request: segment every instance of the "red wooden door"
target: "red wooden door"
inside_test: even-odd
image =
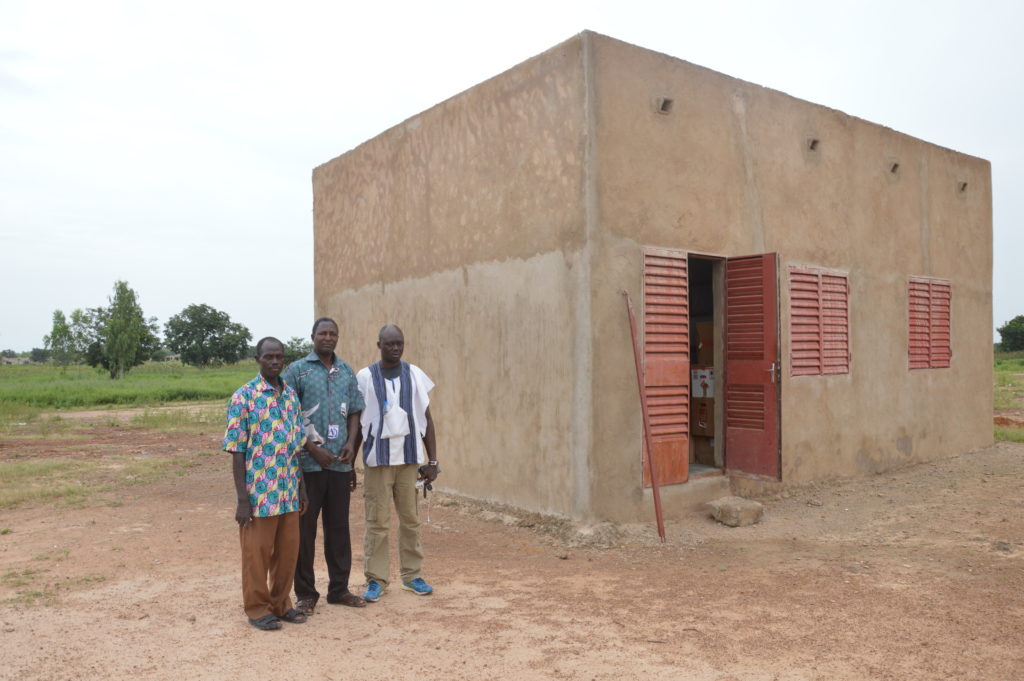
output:
[[[689,443],[689,330],[687,257],[685,252],[665,249],[646,248],[644,252],[643,322],[644,346],[644,378],[651,428],[651,434],[659,485],[685,482],[688,477]],[[646,459],[643,466],[645,487],[651,484]]]
[[[780,376],[778,349],[777,259],[775,253],[728,259],[726,264],[725,385],[725,447],[726,467],[729,471],[781,479],[778,416],[778,380]]]

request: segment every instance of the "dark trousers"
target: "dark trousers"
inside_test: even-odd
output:
[[[324,552],[329,575],[328,597],[337,597],[347,592],[351,568],[352,556],[349,523],[349,512],[351,491],[350,484],[352,472],[325,471],[304,472],[304,481],[309,502],[308,510],[300,519],[300,544],[294,580],[295,595],[299,599],[320,598],[315,586],[314,564],[318,519],[322,515]]]

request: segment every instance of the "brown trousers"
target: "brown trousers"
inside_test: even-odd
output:
[[[253,519],[248,525],[239,528],[242,562],[242,584],[244,611],[251,620],[271,614],[281,617],[293,606],[290,596],[299,548],[299,512],[290,512],[283,515]]]

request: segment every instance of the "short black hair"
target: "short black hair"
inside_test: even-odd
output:
[[[317,329],[320,324],[325,322],[329,322],[339,329],[338,325],[334,319],[329,317],[321,317],[315,321],[312,328],[311,335],[316,335]]]
[[[383,335],[385,331],[389,329],[393,329],[401,335],[404,341],[404,334],[398,326],[394,324],[384,324],[379,331],[378,336],[378,340],[381,340]]]
[[[284,349],[284,344],[280,340],[275,337],[264,337],[257,342],[256,347],[256,353],[255,355],[257,359],[261,356],[262,347],[266,342],[271,341],[278,343]]]

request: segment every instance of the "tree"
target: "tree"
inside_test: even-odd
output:
[[[192,304],[169,319],[164,328],[165,342],[170,349],[179,354],[183,363],[201,367],[216,363],[234,363],[247,356],[251,334],[245,326],[231,321],[228,314],[205,304]]]
[[[304,339],[300,337],[292,337],[285,345],[285,359],[286,363],[292,363],[308,355],[313,349],[312,342],[308,339]]]
[[[157,329],[154,318],[147,321],[134,291],[123,281],[116,281],[103,330],[103,351],[104,365],[110,372],[111,378],[121,379],[133,367],[146,361],[159,344],[156,334]]]
[[[1001,334],[1001,342],[1000,346],[1003,351],[1015,351],[1024,350],[1024,315],[1018,315],[996,330]]]
[[[49,353],[46,349],[40,348],[33,348],[30,352],[29,357],[32,362],[43,363],[49,361]]]
[[[94,367],[103,365],[103,326],[106,322],[107,312],[105,308],[87,308],[86,310],[76,309],[71,313],[70,322],[70,328],[76,349],[81,355],[87,364]]]
[[[7,358],[14,358],[18,356],[18,353],[12,349],[7,349],[0,352],[0,356]]]
[[[59,309],[54,311],[52,328],[50,334],[44,336],[44,344],[52,359],[62,368],[65,373],[67,364],[76,363],[81,360],[81,354],[77,349],[72,331],[63,312]]]
[[[135,293],[124,281],[116,281],[109,307],[103,307],[74,310],[71,315],[70,326],[73,347],[83,356],[88,365],[96,367],[101,366],[108,371],[112,379],[122,378],[134,366],[141,364],[151,357],[159,346],[158,331],[155,318],[145,319]]]

